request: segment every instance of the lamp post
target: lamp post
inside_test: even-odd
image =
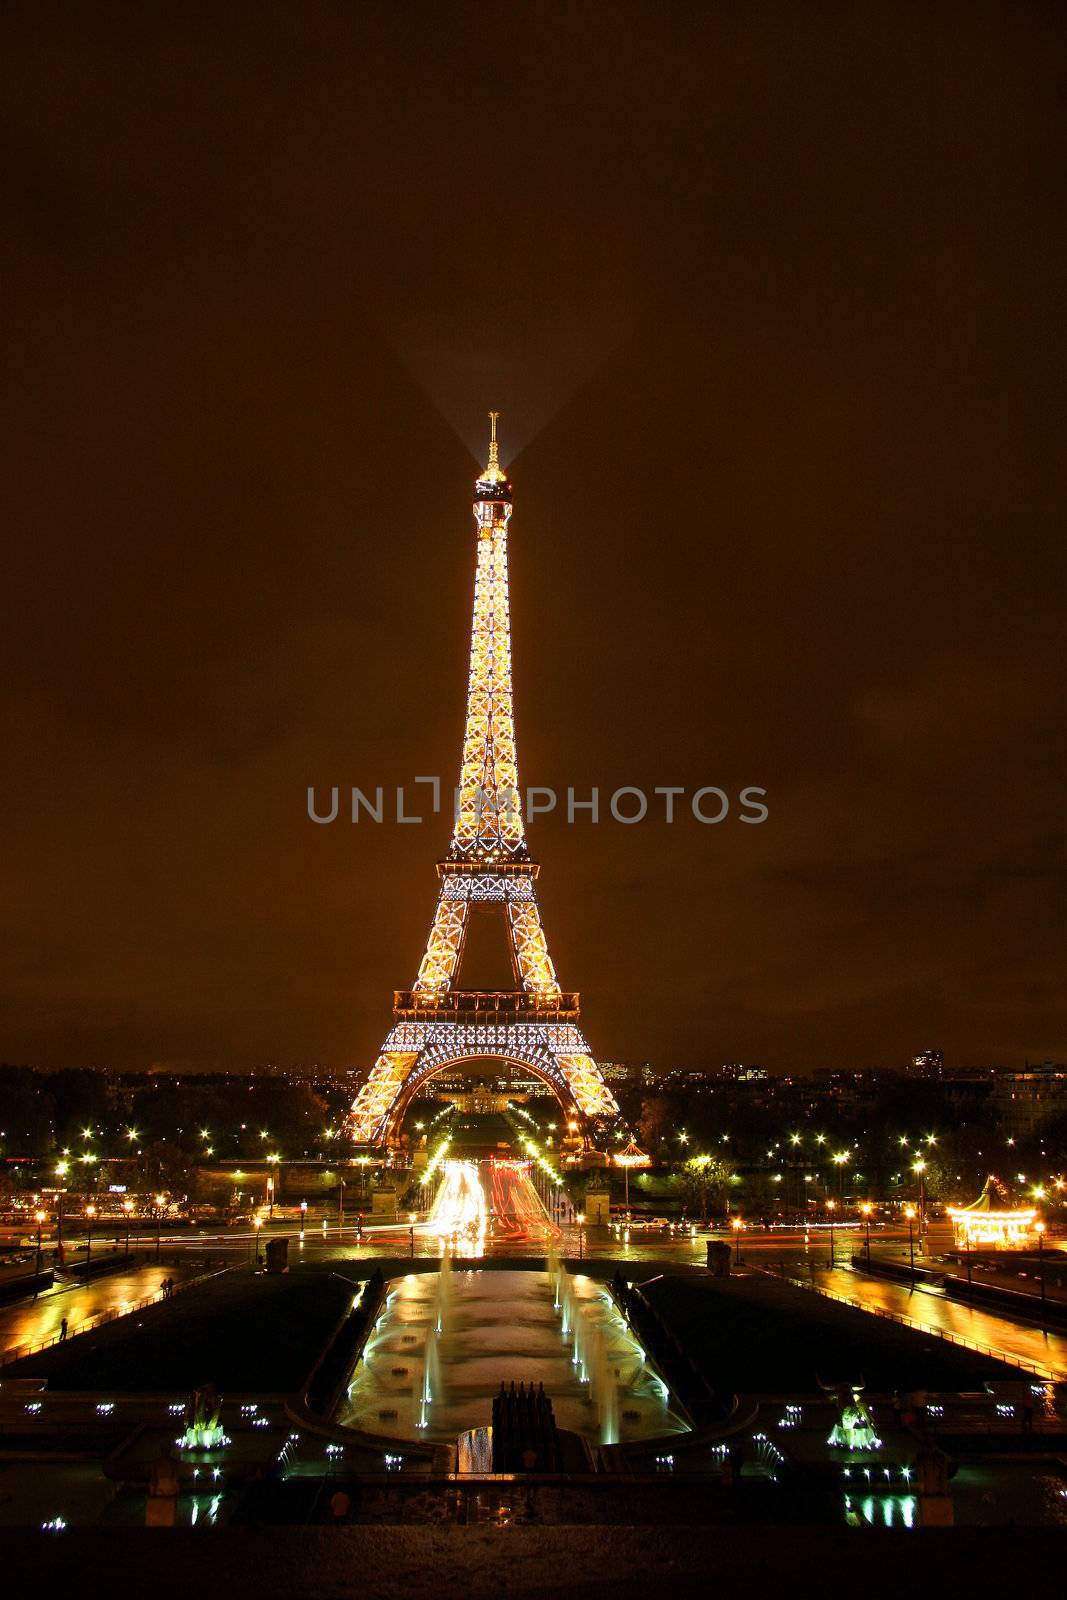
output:
[[[254,1267],[258,1261],[259,1255],[259,1248],[258,1244],[259,1232],[263,1224],[263,1220],[261,1216],[257,1215],[252,1220],[253,1229],[252,1242],[252,1258],[250,1264]]]
[[[340,1177],[338,1191],[338,1244],[343,1243],[344,1211],[344,1201],[345,1181]]]
[[[829,1266],[832,1271],[835,1266],[834,1219],[834,1212],[836,1202],[831,1199],[826,1202],[829,1218],[830,1233]]]
[[[1043,1247],[1043,1237],[1046,1225],[1043,1220],[1038,1220],[1034,1224],[1038,1242],[1039,1276],[1042,1323],[1043,1330],[1047,1321],[1046,1310],[1046,1292]]]
[[[411,1257],[414,1258],[415,1250],[415,1229],[416,1213],[409,1213],[409,1228],[410,1250]]]
[[[742,1260],[741,1251],[741,1231],[743,1224],[742,1218],[736,1214],[731,1220],[731,1225],[734,1230],[735,1236],[735,1264],[740,1265]]]
[[[86,1261],[87,1275],[91,1259],[91,1252],[93,1229],[93,1219],[96,1213],[96,1207],[92,1204],[88,1204],[85,1209],[85,1214],[88,1220],[87,1247]]]
[[[865,1221],[865,1247],[866,1263],[869,1270],[870,1267],[871,1256],[870,1233],[870,1219],[873,1208],[871,1202],[866,1202],[861,1205],[860,1209]]]
[[[155,1195],[156,1209],[157,1232],[156,1247],[156,1257],[159,1257],[161,1245],[161,1232],[163,1213],[166,1201],[165,1195],[161,1194]]]
[[[919,1187],[918,1202],[918,1216],[921,1248],[925,1217],[925,1177],[926,1163],[924,1159],[920,1158],[913,1163],[913,1171],[917,1174]]]
[[[584,1229],[585,1215],[583,1211],[576,1214],[579,1230],[579,1260],[584,1259]]]
[[[965,1222],[964,1227],[964,1232],[966,1259],[967,1280],[969,1287],[972,1283],[971,1241],[970,1231]]]
[[[302,1200],[299,1207],[300,1213],[300,1239],[302,1242],[304,1238],[306,1217],[308,1206],[307,1200]]]
[[[904,1211],[908,1221],[910,1266],[912,1287],[914,1287],[915,1259],[914,1250],[914,1221],[916,1214],[915,1206],[907,1206]]]
[[[125,1216],[125,1258],[128,1260],[130,1249],[130,1241],[131,1219],[133,1204],[131,1200],[128,1199],[123,1202],[123,1209]]]
[[[47,1215],[43,1210],[38,1210],[34,1213],[37,1224],[37,1243],[35,1277],[34,1298],[36,1299],[39,1287],[38,1281],[42,1270],[42,1227]]]

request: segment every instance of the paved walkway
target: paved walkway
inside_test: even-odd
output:
[[[899,1317],[935,1333],[956,1339],[970,1347],[990,1352],[1018,1364],[1036,1368],[1043,1374],[1067,1381],[1067,1335],[1020,1324],[1001,1316],[945,1298],[939,1292],[902,1285],[842,1268],[816,1270],[813,1275],[785,1266],[784,1274],[803,1286],[827,1292],[869,1310]]]
[[[189,1266],[169,1266],[163,1269],[153,1264],[117,1271],[83,1284],[59,1285],[36,1298],[0,1308],[0,1361],[22,1346],[37,1346],[58,1337],[64,1317],[68,1326],[68,1337],[74,1336],[87,1324],[109,1313],[122,1313],[159,1292],[163,1277],[171,1277],[179,1284],[200,1270]]]

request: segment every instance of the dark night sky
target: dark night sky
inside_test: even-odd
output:
[[[305,816],[305,786],[393,784],[458,769],[474,547],[469,501],[487,406],[497,406],[516,487],[512,571],[521,777],[545,785],[763,784],[772,810],[767,825],[535,826],[548,936],[565,986],[580,987],[593,1051],[668,1065],[758,1059],[777,1069],[892,1061],[939,1043],[952,1063],[1063,1058],[1067,1045],[1063,806],[1065,19],[1061,5],[320,4],[56,6],[34,2],[4,7],[7,258],[4,304],[8,520],[0,685],[4,738],[0,1058],[48,1064],[369,1064],[422,951],[448,827],[314,827]]]

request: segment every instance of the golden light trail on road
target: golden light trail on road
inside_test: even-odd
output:
[[[427,1226],[429,1232],[437,1237],[443,1249],[447,1246],[454,1255],[471,1257],[484,1255],[489,1220],[488,1208],[477,1165],[474,1161],[449,1160],[444,1162],[442,1182],[430,1212]]]

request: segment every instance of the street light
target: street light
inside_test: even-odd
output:
[[[1039,1272],[1040,1293],[1042,1316],[1042,1327],[1045,1328],[1046,1318],[1046,1292],[1043,1247],[1043,1237],[1046,1226],[1044,1220],[1038,1220],[1034,1224],[1038,1242]]]
[[[925,1213],[925,1177],[926,1163],[924,1159],[920,1158],[913,1163],[912,1170],[917,1174],[919,1183],[918,1213],[920,1236],[920,1244],[924,1225]]]
[[[909,1234],[909,1245],[910,1265],[912,1286],[914,1286],[915,1260],[914,1251],[914,1231],[913,1226],[916,1213],[915,1207],[910,1205],[905,1208],[905,1214],[908,1220]]]
[[[416,1213],[409,1213],[409,1228],[410,1250],[411,1257],[414,1258],[415,1250],[415,1229]]]
[[[128,1199],[123,1202],[122,1206],[126,1219],[125,1244],[125,1256],[128,1260],[130,1247],[130,1236],[131,1218],[133,1207],[133,1202]]]
[[[300,1213],[300,1236],[301,1242],[304,1238],[306,1216],[308,1208],[308,1204],[306,1200],[302,1200],[299,1207]]]
[[[85,1214],[88,1220],[87,1247],[86,1261],[87,1273],[90,1266],[93,1224],[93,1219],[96,1213],[96,1209],[95,1205],[90,1204],[85,1207]]]
[[[833,1270],[835,1265],[834,1232],[834,1216],[835,1202],[831,1199],[826,1201],[827,1209],[829,1213],[830,1231],[830,1241],[829,1264],[831,1270]]]
[[[263,1224],[263,1220],[261,1216],[257,1215],[252,1218],[253,1231],[252,1240],[252,1259],[250,1264],[255,1265],[259,1258],[259,1248],[258,1244],[259,1232]]]
[[[735,1264],[741,1265],[741,1230],[743,1226],[743,1219],[738,1215],[734,1215],[731,1220],[731,1225],[734,1230],[735,1236]]]
[[[47,1215],[43,1210],[36,1210],[35,1215],[37,1226],[37,1246],[34,1293],[34,1299],[37,1295],[39,1286],[38,1281],[42,1270],[42,1227]]]
[[[161,1239],[161,1229],[163,1213],[166,1202],[166,1196],[162,1194],[155,1195],[157,1230],[156,1252],[157,1259],[160,1253]]]
[[[579,1212],[576,1219],[579,1227],[579,1260],[584,1259],[584,1228],[585,1216],[584,1212]]]
[[[870,1268],[870,1219],[873,1208],[871,1202],[865,1202],[860,1207],[861,1213],[864,1217],[865,1221],[865,1239],[866,1261],[868,1269]]]

